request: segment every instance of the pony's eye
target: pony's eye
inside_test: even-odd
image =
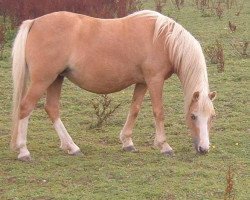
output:
[[[196,120],[197,118],[198,117],[193,114],[191,114],[191,118],[192,120]]]

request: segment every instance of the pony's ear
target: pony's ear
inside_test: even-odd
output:
[[[195,102],[197,102],[199,99],[199,95],[200,95],[199,91],[195,91],[197,92],[194,92],[192,101],[193,100]]]
[[[211,101],[212,101],[216,98],[217,94],[217,92],[215,90],[214,92],[210,92],[208,95]]]

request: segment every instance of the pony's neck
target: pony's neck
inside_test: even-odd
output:
[[[161,40],[161,44],[164,45],[164,49],[168,49],[168,58],[174,68],[173,69],[178,76],[182,84],[183,89],[185,98],[185,111],[186,115],[192,100],[193,94],[198,90],[202,96],[208,95],[209,90],[208,83],[207,72],[205,60],[201,47],[198,41],[186,30],[179,24],[172,19],[160,14],[160,13],[149,11],[139,11],[131,16],[144,16],[156,18],[154,34],[153,43],[163,35],[165,36],[164,41]]]
[[[206,66],[205,59],[200,46],[194,51],[193,50],[194,55],[184,55],[180,64],[180,65],[176,71],[177,74],[181,82],[183,90],[184,96],[184,106],[185,114],[187,114],[190,105],[193,97],[193,94],[198,91],[200,92],[200,96],[204,96],[204,97],[208,95],[209,91],[208,79]]]

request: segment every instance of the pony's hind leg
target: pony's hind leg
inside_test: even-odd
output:
[[[71,137],[64,126],[60,118],[59,108],[60,106],[59,100],[61,92],[62,82],[63,84],[63,78],[62,76],[58,76],[56,80],[51,84],[47,90],[47,95],[45,109],[53,123],[53,125],[60,139],[61,143],[60,149],[61,148],[66,151],[71,155],[76,155],[80,153],[80,149],[79,148],[73,141]]]
[[[19,121],[18,130],[17,130],[19,134],[17,135],[16,142],[16,149],[19,149],[18,159],[22,161],[30,161],[31,159],[30,153],[28,149],[27,148],[26,144],[27,138],[27,130],[28,126],[29,116],[28,116],[20,120]]]
[[[134,126],[136,118],[139,112],[144,96],[147,90],[147,86],[144,84],[136,84],[134,91],[133,97],[129,113],[125,124],[120,134],[120,139],[123,145],[123,149],[126,151],[136,151],[136,150],[132,141],[132,137],[131,139],[132,134],[132,130]]]
[[[27,132],[29,116],[35,107],[37,102],[41,97],[44,93],[46,89],[46,84],[40,83],[31,83],[30,87],[29,87],[25,96],[22,100],[21,102],[19,115],[17,125],[17,129],[15,130],[17,133],[12,139],[12,148],[18,150],[19,152],[18,159],[23,161],[27,161],[31,160],[30,152],[28,151],[26,143],[27,141]]]

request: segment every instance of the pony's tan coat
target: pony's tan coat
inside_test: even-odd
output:
[[[160,147],[162,152],[169,152],[173,149],[168,145],[164,131],[164,118],[162,97],[163,81],[176,72],[182,83],[185,97],[185,113],[189,114],[189,108],[194,92],[199,91],[209,102],[209,92],[205,60],[200,46],[193,36],[180,25],[169,18],[153,11],[141,11],[120,19],[99,19],[67,12],[59,12],[46,15],[32,21],[24,22],[20,29],[13,48],[13,78],[18,77],[17,68],[23,75],[19,79],[14,81],[14,125],[12,143],[13,147],[19,149],[27,144],[17,145],[16,135],[23,134],[18,132],[19,120],[24,118],[30,114],[39,98],[47,91],[46,110],[53,122],[60,118],[59,113],[59,102],[61,85],[65,76],[74,83],[84,89],[92,92],[105,94],[119,91],[131,85],[136,84],[132,105],[126,122],[120,136],[124,147],[133,146],[131,138],[132,129],[144,95],[148,88],[151,97],[156,127],[156,135],[155,144]],[[25,95],[21,91],[25,91],[26,74],[30,79],[30,84]],[[26,61],[27,69],[19,60]],[[209,109],[214,109],[208,103]],[[21,88],[16,86],[20,84]],[[30,30],[28,35],[27,30]]]

